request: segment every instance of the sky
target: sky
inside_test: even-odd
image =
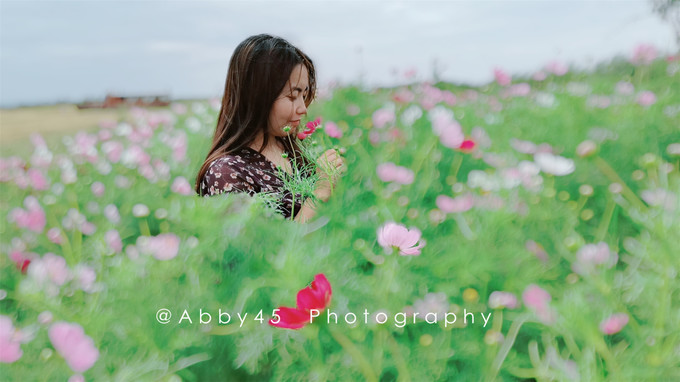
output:
[[[442,80],[476,85],[491,81],[496,66],[516,75],[533,73],[550,61],[556,60],[582,68],[589,67],[618,55],[630,56],[635,46],[641,43],[654,44],[661,52],[677,52],[675,33],[670,25],[652,13],[650,1],[507,0],[503,1],[255,1],[130,1],[62,1],[0,0],[0,108],[47,103],[101,100],[109,93],[121,95],[168,95],[174,99],[221,97],[229,60],[237,44],[252,34],[267,33],[283,37],[306,52],[316,64],[319,83],[362,84],[369,86],[392,86],[405,82],[404,72],[415,69],[417,80],[431,80],[435,69]]]

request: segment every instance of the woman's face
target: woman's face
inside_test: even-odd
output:
[[[308,112],[304,100],[309,90],[309,82],[308,71],[304,65],[298,64],[292,71],[289,79],[282,91],[275,101],[270,112],[269,119],[269,131],[272,136],[286,136],[291,133],[283,130],[284,126],[290,126],[292,131],[296,131],[302,117]]]

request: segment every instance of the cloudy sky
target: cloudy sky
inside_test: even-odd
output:
[[[308,53],[316,63],[320,82],[363,83],[370,85],[391,85],[403,80],[403,72],[415,68],[419,79],[430,79],[435,68],[445,80],[474,84],[490,81],[495,66],[517,74],[532,73],[551,60],[558,60],[581,67],[586,67],[619,54],[629,55],[638,43],[651,43],[664,52],[677,51],[673,29],[652,13],[650,1],[559,1],[411,1],[407,2],[369,1],[107,1],[24,1],[0,0],[0,107],[61,101],[79,102],[85,99],[101,99],[109,92],[126,95],[167,94],[175,98],[219,96],[223,88],[229,57],[238,43],[252,34],[267,33],[282,36]]]

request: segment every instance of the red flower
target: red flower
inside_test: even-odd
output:
[[[305,130],[302,132],[298,133],[298,139],[303,140],[312,134],[313,134],[320,124],[321,123],[321,119],[322,118],[318,117],[313,121],[307,122]]]
[[[467,152],[471,152],[476,147],[476,143],[472,140],[464,140],[459,148],[460,151]]]
[[[298,292],[297,297],[297,308],[283,307],[278,308],[278,320],[270,319],[269,324],[280,328],[297,329],[301,328],[311,322],[312,315],[311,310],[321,311],[330,304],[332,292],[330,284],[324,274],[317,274],[311,284]]]

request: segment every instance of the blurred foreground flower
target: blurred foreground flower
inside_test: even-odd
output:
[[[311,285],[299,291],[297,295],[297,308],[282,307],[278,308],[278,320],[270,319],[269,324],[276,327],[291,329],[299,329],[311,322],[311,310],[321,311],[326,308],[330,304],[332,293],[331,286],[324,274],[317,274],[311,284]]]
[[[14,222],[21,228],[26,228],[32,231],[39,233],[43,231],[46,224],[46,217],[43,209],[37,199],[33,196],[27,196],[24,201],[24,205],[27,209],[16,208],[11,211],[9,217],[10,221]]]
[[[570,159],[548,153],[540,152],[534,155],[534,161],[543,172],[551,175],[562,176],[572,173],[575,169],[574,161]]]
[[[20,347],[20,342],[16,339],[14,326],[10,317],[4,315],[0,315],[0,363],[13,363],[22,357],[23,352]]]
[[[534,284],[530,284],[525,290],[522,295],[522,298],[526,306],[533,310],[541,321],[547,324],[553,324],[556,320],[555,312],[549,307],[549,303],[551,300],[551,295],[545,290]]]
[[[425,246],[425,241],[421,239],[421,232],[416,228],[408,229],[404,226],[391,222],[389,222],[378,229],[377,238],[379,244],[386,249],[394,247],[398,248],[401,255],[420,255],[420,249]],[[416,244],[420,241],[419,245]]]
[[[409,169],[405,167],[399,166],[391,162],[389,162],[378,165],[376,169],[377,174],[380,179],[385,182],[394,182],[399,184],[406,185],[413,183],[414,179],[414,173]]]
[[[57,322],[50,327],[48,335],[54,347],[60,355],[64,358],[71,369],[77,372],[84,372],[92,367],[99,357],[99,352],[91,338],[85,334],[80,325],[63,322]]]
[[[605,334],[609,335],[614,334],[622,330],[627,324],[629,320],[629,316],[625,313],[615,313],[600,323],[600,330]]]
[[[493,309],[504,308],[514,309],[519,306],[517,298],[513,293],[501,291],[493,291],[489,297],[488,306]]]

